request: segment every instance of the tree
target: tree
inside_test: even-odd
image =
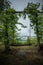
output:
[[[40,45],[40,40],[39,33],[38,24],[39,26],[38,21],[38,15],[39,17],[38,13],[41,12],[37,9],[40,7],[40,4],[28,3],[27,7],[24,9],[24,15],[25,17],[27,13],[28,17],[30,17],[31,25],[33,28],[34,26],[34,29],[37,35],[37,40],[39,47]]]
[[[0,15],[0,21],[1,21],[3,25],[2,26],[3,34],[5,46],[6,51],[10,50],[9,49],[9,38],[12,37],[13,38],[13,42],[14,44],[14,39],[16,31],[16,29],[19,30],[16,25],[16,24],[20,24],[21,26],[25,28],[25,27],[22,23],[18,23],[18,18],[17,14],[16,14],[14,9],[9,8],[9,9],[4,10]],[[10,31],[9,32],[9,30],[10,30]]]
[[[4,10],[0,15],[0,20],[3,24],[4,29],[3,27],[4,32],[3,30],[3,35],[5,39],[4,38],[5,42],[4,40],[5,45],[5,49],[8,50],[9,50],[9,39],[8,28],[11,27],[14,32],[15,25],[17,22],[18,18],[16,14],[14,14],[12,13],[16,11],[12,9],[6,9],[8,10]],[[14,34],[14,33],[13,32],[13,34]]]
[[[12,3],[7,0],[0,0],[0,11],[4,11],[2,10],[10,8],[10,3]]]
[[[2,12],[7,9],[10,8],[10,2],[7,0],[0,0],[0,12],[1,16],[3,13]],[[2,34],[0,34],[0,39],[2,39],[2,36],[1,35],[3,35],[2,31],[2,27],[4,27],[0,25],[1,26],[0,30],[1,28],[0,33]],[[6,28],[6,31],[5,36],[7,34],[8,36],[7,30]],[[0,20],[0,24],[1,22],[2,17]],[[5,25],[7,29],[7,27],[6,25],[8,24]],[[3,24],[2,23],[2,25],[3,25]],[[6,48],[6,45],[5,46]]]
[[[39,31],[40,43],[43,43],[43,14],[40,14],[38,17],[39,27]]]
[[[3,10],[10,8],[10,2],[7,0],[0,0],[0,14],[1,14]],[[2,32],[2,28],[1,23],[3,25],[0,20],[0,30],[1,28],[0,33],[1,33],[0,36],[0,40],[2,36],[1,37]]]

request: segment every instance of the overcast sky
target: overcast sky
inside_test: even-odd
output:
[[[15,9],[17,11],[21,11],[22,10],[27,6],[28,2],[39,3],[42,5],[43,5],[43,0],[8,0],[11,1],[12,5],[11,3],[11,7]],[[29,35],[29,31],[30,25],[29,26],[30,22],[30,21],[27,16],[26,20],[22,19],[24,18],[22,16],[20,19],[19,17],[19,22],[21,22],[28,27],[25,29],[22,28],[22,31],[21,29],[20,34],[24,36],[28,36]],[[35,31],[31,29],[31,36],[35,36],[34,32]],[[18,26],[20,28],[22,27]]]
[[[39,3],[42,5],[43,5],[43,0],[10,0],[12,3],[12,7],[16,9],[17,10],[21,11],[22,10],[27,6],[28,2]]]

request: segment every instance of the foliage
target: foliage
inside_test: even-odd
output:
[[[25,15],[24,16],[27,14],[30,19],[32,28],[34,26],[36,26],[36,19],[37,19],[36,15],[38,12],[37,8],[38,9],[40,5],[41,4],[38,4],[28,3],[27,7],[24,9],[24,13]]]
[[[0,11],[4,11],[2,10],[10,8],[10,4],[12,3],[7,0],[0,0]]]
[[[0,24],[3,20],[4,23],[5,21],[4,17],[1,16],[5,16],[6,15],[2,13],[3,11],[9,8],[10,8],[10,2],[7,0],[0,0]],[[2,39],[3,35],[2,30],[2,28],[6,29],[6,33],[4,33],[6,37],[6,38],[5,42],[6,40],[5,44],[6,42],[5,46],[5,50],[8,50],[9,49],[8,42],[9,44],[8,36],[7,27],[7,23],[4,28],[4,26],[2,26],[1,25],[1,30],[0,31],[1,35],[0,39]],[[3,31],[5,32],[4,29]],[[3,25],[3,23],[1,24]],[[1,17],[2,17],[2,18],[1,19]]]
[[[0,23],[2,23],[1,25],[2,25],[2,33],[1,34],[4,36],[2,37],[4,40],[7,40],[8,39],[9,41],[12,40],[12,43],[14,43],[15,37],[17,36],[17,33],[16,32],[17,32],[17,30],[20,31],[20,29],[19,30],[16,24],[21,25],[21,27],[26,28],[26,26],[23,25],[22,23],[18,23],[18,20],[19,18],[18,17],[17,14],[15,13],[15,10],[10,8],[10,9],[5,10],[1,13],[1,15],[0,15]],[[8,37],[6,38],[6,36]],[[10,43],[8,42],[8,43]],[[3,25],[2,24],[3,24]],[[6,27],[7,27],[7,28]],[[5,44],[6,44],[6,43]]]
[[[38,18],[39,26],[39,32],[40,42],[43,43],[43,14],[39,14]]]
[[[40,16],[39,14],[40,11],[38,10],[40,6],[40,4],[37,3],[37,4],[34,4],[34,3],[28,3],[27,7],[24,9],[24,13],[23,16],[24,16],[24,19],[26,17],[26,13],[30,19],[31,22],[31,27],[34,28],[35,32],[37,34],[37,39],[39,44],[40,43],[40,39],[42,36],[40,37],[41,34],[39,34],[39,32],[42,33],[40,32],[41,31],[41,29],[39,30],[39,20],[40,20],[41,23],[41,20],[43,20],[43,17],[41,16],[41,19],[39,19],[39,16]],[[43,9],[43,6],[42,9]],[[42,26],[41,24],[40,25]],[[43,14],[42,14],[43,15]]]
[[[15,10],[10,8],[10,2],[7,0],[0,0],[0,40],[4,41],[6,51],[7,50],[9,49],[9,43],[11,39],[13,44],[14,43],[15,37],[17,36],[16,33],[18,29],[19,31],[21,30],[17,28],[16,24],[20,24],[24,29],[25,27],[22,23],[18,23],[18,16],[15,12]]]
[[[34,37],[35,36],[31,37],[28,37],[27,40],[27,44],[30,45],[35,45],[33,46],[37,45],[37,40],[36,36]]]

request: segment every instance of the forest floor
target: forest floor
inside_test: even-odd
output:
[[[4,50],[4,46],[0,46],[0,65],[43,65],[43,53],[42,52],[38,52],[38,47],[30,46],[10,46],[11,51],[9,51],[11,52],[7,54],[3,52]]]

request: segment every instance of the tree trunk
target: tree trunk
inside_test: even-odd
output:
[[[12,29],[13,39],[12,43],[14,44],[14,27],[12,25]]]
[[[39,29],[38,25],[39,27],[38,22],[38,14],[36,14],[36,29],[37,39],[37,43],[40,48],[40,39],[39,34],[39,30],[38,27]]]
[[[10,49],[9,46],[9,42],[8,31],[7,22],[5,25],[6,30],[5,28],[5,43],[4,41],[5,45],[5,50],[7,53]]]

